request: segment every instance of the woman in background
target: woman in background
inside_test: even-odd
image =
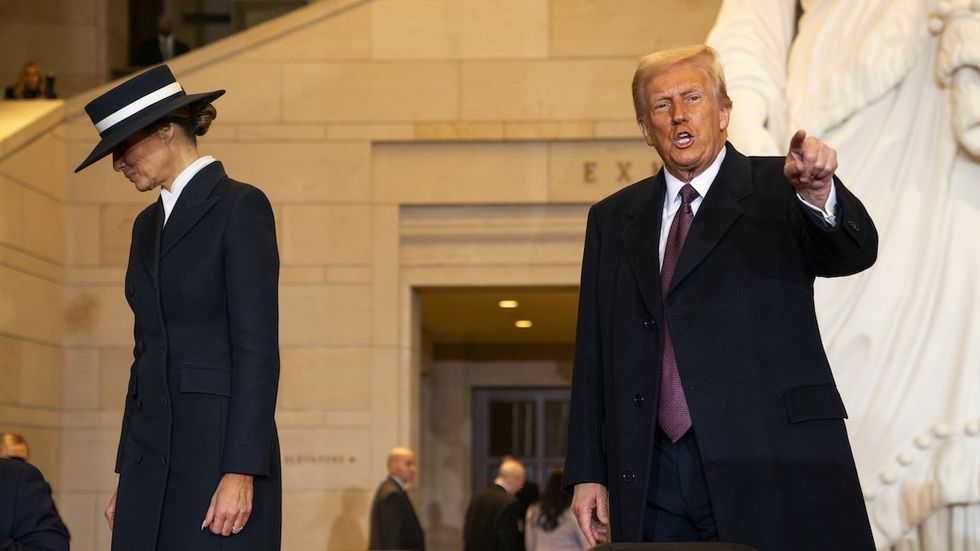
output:
[[[562,469],[557,469],[550,474],[540,501],[529,507],[525,519],[525,543],[526,551],[581,551],[587,549],[588,545],[570,509],[571,497],[562,490]]]
[[[6,87],[4,94],[5,99],[56,99],[57,97],[54,91],[53,80],[53,76],[49,76],[49,79],[42,78],[40,68],[33,62],[28,62],[22,69],[16,84]]]

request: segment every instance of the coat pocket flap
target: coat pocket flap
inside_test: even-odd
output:
[[[182,368],[181,377],[180,391],[191,393],[203,393],[214,394],[224,396],[231,396],[231,377],[230,370],[220,368],[202,367],[192,367],[186,366]]]
[[[783,396],[790,424],[813,420],[832,419],[847,419],[847,414],[843,403],[835,384],[823,384],[821,385],[810,385],[790,388],[783,391]]]

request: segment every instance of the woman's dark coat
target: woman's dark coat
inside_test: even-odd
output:
[[[214,549],[267,551],[279,548],[281,525],[281,487],[279,448],[274,418],[279,370],[278,337],[278,259],[273,212],[265,195],[257,188],[228,178],[221,164],[215,161],[196,174],[183,190],[165,226],[162,202],[148,206],[135,220],[125,287],[126,297],[135,315],[135,346],[116,464],[119,479],[112,547],[115,551],[153,550],[178,551]],[[255,474],[253,510],[242,533],[224,538],[200,529],[212,496],[223,473]]]

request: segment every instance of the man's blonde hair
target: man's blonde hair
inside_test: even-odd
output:
[[[733,103],[727,93],[727,89],[723,70],[718,60],[717,52],[712,48],[703,44],[697,44],[672,48],[652,53],[640,58],[632,83],[632,93],[635,110],[638,120],[642,119],[648,110],[646,92],[647,83],[658,74],[673,66],[685,63],[691,63],[699,67],[706,72],[713,84],[713,92],[720,106],[730,109]]]

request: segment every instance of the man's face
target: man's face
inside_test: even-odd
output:
[[[406,484],[413,482],[416,475],[416,462],[414,454],[402,454],[392,458],[391,463],[389,467],[390,473]]]
[[[729,118],[729,109],[721,106],[715,96],[711,79],[705,70],[693,63],[682,63],[668,68],[648,81],[646,87],[646,98],[647,112],[638,120],[647,144],[655,148],[669,171],[683,181],[688,182],[709,167],[724,146]]]

